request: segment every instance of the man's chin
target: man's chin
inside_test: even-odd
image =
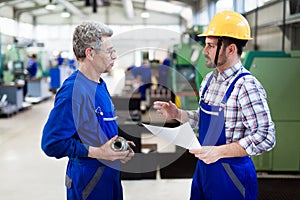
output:
[[[104,73],[108,73],[112,71],[112,70],[113,69],[109,68],[105,70]]]
[[[112,69],[113,68],[114,64],[110,64],[107,68],[105,72],[110,72]]]
[[[215,64],[210,63],[206,63],[206,67],[209,68],[214,69],[212,68],[216,68]]]

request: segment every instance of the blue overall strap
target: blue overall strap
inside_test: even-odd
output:
[[[224,96],[222,101],[221,104],[226,104],[226,103],[232,92],[234,88],[236,82],[242,77],[246,75],[251,75],[250,73],[246,72],[244,73],[239,74],[231,84],[227,90],[225,95]]]
[[[202,93],[201,98],[202,100],[204,97],[204,95],[207,89],[208,89],[208,85],[209,86],[212,79],[214,75],[213,73],[212,73],[207,82],[204,88]]]

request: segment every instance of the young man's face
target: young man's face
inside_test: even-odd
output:
[[[214,62],[216,54],[218,38],[216,37],[206,37],[205,44],[206,44],[204,48],[202,53],[203,53],[206,59],[206,66],[209,68],[216,68],[218,66],[225,64],[227,60],[226,53],[226,52],[222,45],[220,50],[219,53],[218,59],[217,66],[216,66]]]

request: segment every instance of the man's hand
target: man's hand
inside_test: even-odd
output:
[[[120,160],[123,164],[124,164],[130,160],[135,154],[134,151],[130,150],[129,151],[129,152],[125,158]],[[130,146],[135,146],[135,145],[133,141],[127,141]]]
[[[168,102],[159,101],[155,101],[153,104],[153,108],[156,109],[156,110],[158,114],[166,119],[174,119],[178,118],[179,113],[179,109],[177,108],[175,104],[170,101]]]
[[[222,158],[228,158],[239,157],[248,156],[248,153],[240,146],[238,142],[233,142],[233,143],[221,145],[219,146],[202,146],[201,149],[191,149],[189,152],[195,155],[195,157],[199,158],[200,159],[207,164],[210,164],[215,162]]]
[[[134,152],[129,150],[116,152],[111,148],[112,142],[119,136],[115,136],[101,146],[99,147],[95,147],[89,146],[88,158],[89,157],[99,159],[108,160],[112,161],[119,160],[123,163],[125,163],[128,161],[134,156]],[[128,141],[129,145],[135,146],[135,145],[132,141]]]
[[[203,161],[204,163],[209,164],[213,163],[217,161],[221,158],[221,155],[219,151],[218,146],[202,146],[201,149],[191,149],[189,152],[195,155],[195,157],[196,157]]]

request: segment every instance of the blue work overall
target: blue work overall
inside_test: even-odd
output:
[[[220,159],[214,163],[210,164],[206,164],[202,160],[198,159],[196,169],[193,178],[190,200],[237,200],[242,199],[253,200],[257,199],[257,181],[255,168],[250,157],[246,156],[245,157],[225,158]],[[209,78],[205,87],[202,93],[200,104],[199,131],[199,141],[202,146],[217,146],[226,144],[224,106],[233,91],[236,81],[243,76],[250,74],[248,73],[242,73],[236,77],[229,87],[222,101],[221,106],[213,106],[206,104],[203,100],[204,95],[209,86],[213,76],[213,73]]]
[[[73,158],[70,158],[67,166],[66,183],[68,200],[122,200],[123,197],[120,174],[120,165],[119,161],[113,161],[115,162],[94,159],[86,157],[77,157]],[[79,115],[82,120],[88,118],[88,121],[80,120],[76,121],[77,126],[77,130],[79,133],[80,140],[87,144],[94,146],[99,146],[105,143],[109,139],[118,134],[118,126],[116,120],[116,114],[104,81],[95,86],[89,87],[90,98],[94,105],[94,108],[90,108],[90,104],[88,100],[83,101],[80,109],[85,111],[84,112],[76,111],[75,116]],[[78,94],[73,95],[78,99],[80,99],[81,91],[77,89]],[[80,79],[84,79],[84,77],[77,77],[78,84],[83,85]]]

